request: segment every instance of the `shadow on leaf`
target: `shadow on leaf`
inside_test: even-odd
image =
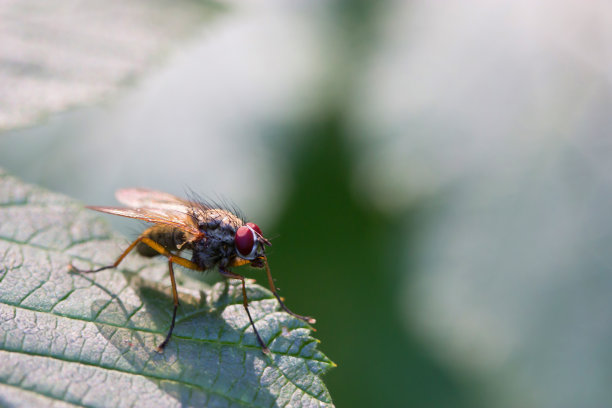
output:
[[[167,286],[135,276],[129,276],[129,285],[137,293],[143,304],[137,313],[130,313],[118,295],[111,295],[112,300],[104,299],[95,300],[91,305],[92,315],[96,317],[95,326],[114,348],[118,357],[115,363],[118,367],[149,377],[168,393],[184,404],[191,405],[202,403],[209,405],[231,402],[246,405],[273,405],[275,399],[262,385],[264,374],[270,367],[279,365],[275,361],[264,355],[257,343],[242,306],[242,297],[239,286],[222,282],[214,286],[210,293],[200,292],[200,297],[181,292],[175,328],[171,339],[163,353],[155,352],[156,346],[161,343],[170,325],[172,313],[172,294]],[[249,290],[253,299],[269,303],[268,308],[252,307],[259,329],[273,310],[275,300],[268,298],[262,290]],[[151,319],[153,330],[143,330],[131,321],[135,314]],[[274,326],[269,324],[261,332],[265,339],[276,339],[280,336],[272,330]],[[110,325],[104,321],[125,321],[125,328]]]

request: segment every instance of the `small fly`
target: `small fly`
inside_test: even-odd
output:
[[[117,200],[128,207],[110,207],[90,206],[86,208],[106,213],[143,220],[155,224],[143,232],[117,259],[113,264],[92,270],[80,270],[70,265],[73,270],[80,273],[93,273],[117,267],[130,251],[136,249],[139,254],[148,257],[162,255],[167,258],[172,288],[174,307],[170,328],[164,340],[158,347],[158,351],[162,351],[169,342],[174,328],[179,300],[173,268],[174,263],[193,270],[206,271],[216,267],[221,275],[227,279],[236,279],[242,282],[243,305],[263,352],[269,354],[269,350],[256,329],[249,310],[244,277],[231,271],[230,268],[248,264],[253,267],[266,269],[269,286],[282,308],[292,316],[312,324],[316,322],[314,318],[297,314],[288,309],[276,290],[265,253],[265,247],[272,245],[263,235],[261,229],[255,224],[244,220],[233,212],[215,205],[211,205],[201,200],[185,200],[163,192],[139,188],[120,189],[116,193]],[[192,254],[191,260],[178,255],[184,250],[190,250]]]

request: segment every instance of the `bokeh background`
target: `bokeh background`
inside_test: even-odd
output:
[[[28,0],[0,4],[0,166],[21,178],[92,204],[114,205],[113,190],[128,186],[144,186],[182,195],[188,187],[210,198],[230,198],[274,240],[269,262],[291,309],[316,316],[320,348],[339,366],[324,377],[336,405],[343,407],[605,407],[612,402],[612,137],[612,4],[604,0],[482,1],[252,1],[238,2],[62,0],[51,4]],[[130,236],[139,225],[110,217],[108,221]]]

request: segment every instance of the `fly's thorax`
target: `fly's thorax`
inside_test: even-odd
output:
[[[234,232],[243,225],[243,221],[231,212],[221,209],[209,209],[204,211],[198,212],[195,215],[197,219],[199,228],[203,231],[214,230],[221,228],[231,228]]]
[[[200,228],[205,235],[204,239],[199,240],[193,243],[193,261],[206,270],[218,265],[224,267],[228,266],[232,259],[236,257],[236,250],[234,244],[236,230],[242,225],[242,221],[230,212],[219,209],[215,209],[204,212],[199,224]]]

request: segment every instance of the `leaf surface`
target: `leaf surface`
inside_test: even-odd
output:
[[[269,291],[253,283],[247,285],[251,312],[262,337],[272,351],[271,357],[262,354],[243,308],[240,285],[222,282],[209,286],[186,276],[179,276],[180,305],[174,334],[164,353],[159,354],[153,350],[162,341],[171,321],[172,301],[166,263],[159,259],[147,259],[134,255],[128,256],[118,269],[87,275],[69,273],[68,266],[72,261],[82,269],[110,264],[127,244],[125,239],[113,233],[102,220],[71,199],[25,184],[0,171],[0,366],[0,406],[119,406],[206,406],[210,407],[273,406],[332,407],[331,398],[320,376],[335,365],[316,348],[318,341],[311,337],[308,325],[282,312]]]

